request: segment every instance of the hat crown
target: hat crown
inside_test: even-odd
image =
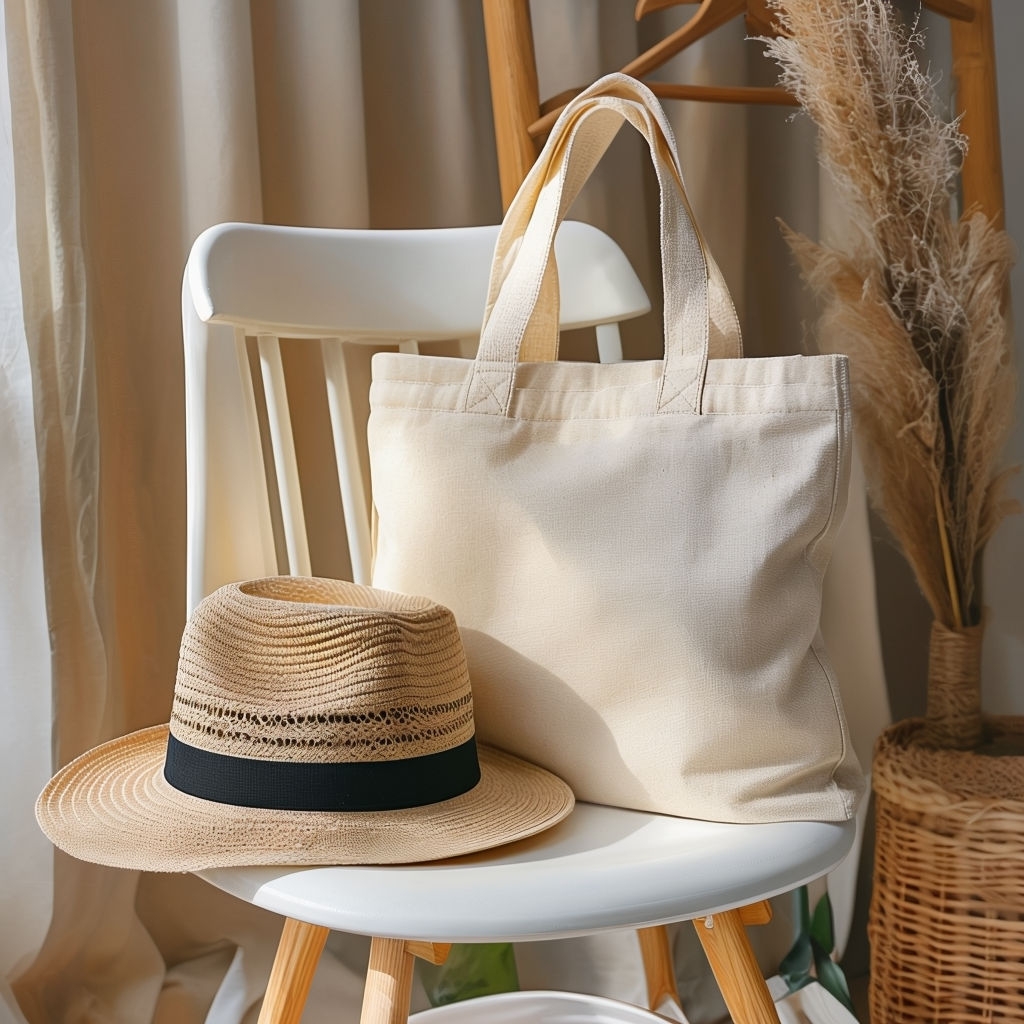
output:
[[[200,602],[183,632],[170,726],[173,737],[193,747],[238,757],[297,762],[373,762],[404,759],[449,750],[473,738],[472,694],[465,656],[455,619],[448,609],[424,598],[395,594],[341,581],[298,577],[275,577],[222,587]]]

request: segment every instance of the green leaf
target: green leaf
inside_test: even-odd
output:
[[[810,933],[813,940],[830,953],[835,947],[832,909],[830,900],[826,891],[817,904],[810,925]]]
[[[840,966],[833,961],[830,956],[816,941],[813,946],[815,965],[815,970],[819,983],[853,1015],[854,1007],[845,975]]]
[[[809,974],[805,977],[797,979],[787,983],[787,995],[795,992],[814,983],[816,980],[814,976]]]
[[[813,962],[813,954],[809,934],[805,931],[798,936],[796,941],[781,963],[778,972],[786,983],[789,991],[792,992],[806,984],[811,980],[811,970]]]
[[[510,943],[491,943],[487,944],[454,944],[444,964],[433,965],[423,961],[417,962],[421,980],[431,1005],[438,1006],[479,996],[518,990],[519,986],[513,948]]]

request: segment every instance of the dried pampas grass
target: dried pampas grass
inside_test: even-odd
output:
[[[767,42],[767,53],[780,64],[782,83],[792,90],[819,129],[819,156],[849,208],[856,241],[846,250],[828,247],[784,228],[810,287],[826,300],[819,341],[823,349],[850,354],[854,394],[855,422],[872,498],[907,557],[936,619],[951,629],[976,624],[981,616],[978,571],[980,551],[1012,504],[1002,497],[1005,474],[998,471],[999,454],[1012,419],[1015,390],[1005,298],[1014,251],[1008,236],[975,210],[956,218],[951,210],[966,143],[957,123],[939,118],[933,83],[917,63],[920,35],[902,26],[886,0],[773,0],[783,35]]]

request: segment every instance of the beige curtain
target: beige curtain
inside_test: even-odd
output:
[[[192,239],[209,224],[230,219],[335,226],[418,226],[492,221],[500,216],[480,12],[476,2],[359,4],[353,0],[10,0],[5,4],[18,242],[11,291],[24,297],[21,367],[19,419],[1,424],[23,455],[17,464],[4,449],[4,475],[23,470],[26,509],[5,508],[5,545],[17,536],[27,583],[2,595],[25,605],[23,620],[4,614],[4,629],[32,639],[17,654],[34,672],[6,673],[4,686],[32,687],[35,705],[12,692],[25,714],[13,719],[2,770],[19,782],[5,798],[4,847],[16,852],[19,872],[4,877],[3,1012],[14,1021],[124,1021],[254,1020],[281,921],[218,894],[189,876],[136,876],[53,856],[33,824],[31,802],[51,770],[100,740],[168,718],[184,605],[184,435],[179,295],[182,268]],[[357,1004],[365,944],[339,936],[320,971],[309,1019]],[[42,535],[32,543],[31,523],[42,511]]]
[[[15,1021],[16,1009],[9,979],[29,961],[43,939],[51,913],[52,850],[32,825],[30,806],[51,768],[50,743],[52,704],[49,689],[49,644],[43,576],[43,551],[39,517],[40,477],[33,418],[33,382],[21,286],[14,203],[14,155],[9,144],[0,146],[0,300],[5,314],[0,319],[0,462],[4,496],[0,500],[0,542],[3,546],[0,598],[0,698],[8,712],[0,718],[0,767],[5,781],[0,793],[0,862],[4,875],[0,896],[0,1022]],[[12,114],[6,48],[1,44],[6,17],[0,6],[0,140],[11,139]]]
[[[986,551],[985,580],[990,616],[983,668],[983,705],[992,712],[1024,714],[1024,588],[1021,584],[1021,569],[1024,564],[1024,516],[1019,515],[1004,523]],[[995,0],[994,10],[1004,177],[1005,184],[1007,228],[1017,243],[1018,252],[1024,251],[1024,134],[1020,129],[1024,103],[1024,75],[1021,70],[1020,49],[1024,39],[1024,6],[1011,0]],[[1024,374],[1024,261],[1019,258],[1011,279],[1016,312],[1016,349],[1018,374]],[[1008,452],[1008,462],[1024,465],[1024,400],[1018,394],[1017,413]],[[1024,505],[1024,481],[1018,475],[1013,491]]]
[[[20,647],[2,682],[16,717],[6,722],[0,771],[19,782],[5,794],[0,842],[4,857],[0,951],[0,1011],[16,1022],[254,1022],[281,921],[219,893],[194,878],[109,871],[51,855],[32,822],[31,801],[51,769],[105,738],[167,719],[184,610],[184,438],[179,286],[188,246],[202,228],[227,219],[330,226],[415,227],[494,222],[501,216],[479,0],[7,0],[4,4],[13,151],[12,288],[23,307],[13,315],[24,331],[3,337],[2,470],[25,503],[6,501],[0,513],[5,550],[18,552],[0,591],[0,648]],[[695,205],[740,306],[749,354],[802,351],[810,308],[773,221],[776,214],[813,235],[819,230],[819,188],[809,125],[789,122],[787,112],[679,104],[671,108]],[[542,0],[533,5],[542,93],[548,94],[617,67],[693,9],[669,10],[637,28],[630,0]],[[829,632],[862,759],[886,714],[874,618],[874,587],[864,507],[854,501],[831,585]],[[635,139],[621,139],[573,214],[597,221],[622,243],[655,300],[659,291],[651,186]],[[580,946],[522,949],[523,984],[564,984],[624,995],[638,989],[637,954],[628,936],[611,936]],[[335,934],[316,979],[306,1021],[356,1019],[366,943]],[[736,22],[681,57],[671,72],[688,80],[757,81],[772,75]],[[695,1022],[715,1017],[706,976],[680,938],[679,959]],[[628,325],[626,356],[651,358],[658,349],[656,316]],[[784,927],[761,937],[766,968],[776,963],[790,936]],[[1020,19],[1010,0],[997,0],[997,18]],[[1013,89],[1003,86],[1004,120],[1013,117]],[[336,571],[326,553],[313,569]]]

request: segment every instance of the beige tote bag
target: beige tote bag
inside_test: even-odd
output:
[[[470,665],[479,737],[562,775],[581,800],[713,820],[744,822],[850,818],[862,781],[818,628],[822,580],[845,504],[850,455],[849,387],[845,357],[707,358],[739,354],[739,334],[730,298],[689,212],[671,130],[654,96],[636,80],[611,74],[569,103],[506,217],[497,246],[478,356],[475,360],[386,353],[374,356],[369,439],[377,527],[373,586],[428,596],[455,611]],[[665,340],[664,360],[614,364],[566,363],[556,361],[558,309],[552,245],[557,225],[624,120],[645,135],[660,180]]]

